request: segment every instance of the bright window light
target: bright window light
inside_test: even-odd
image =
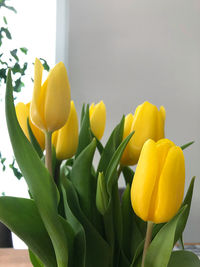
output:
[[[17,102],[22,101],[26,103],[31,100],[33,85],[31,78],[33,78],[33,63],[36,57],[45,59],[50,67],[53,67],[55,63],[56,28],[56,0],[28,0],[20,0],[16,1],[12,0],[6,4],[13,7],[17,10],[17,14],[4,8],[0,9],[7,20],[9,30],[12,36],[12,41],[4,41],[6,47],[1,47],[0,53],[6,53],[6,48],[9,51],[16,48],[25,47],[29,50],[26,56],[22,59],[28,63],[28,68],[26,72],[26,76],[23,80],[25,87],[23,88],[21,93],[17,94]],[[1,98],[0,107],[1,134],[0,143],[0,149],[2,156],[6,158],[5,164],[7,169],[3,172],[0,164],[0,196],[3,192],[7,195],[23,197],[28,197],[27,187],[23,177],[21,180],[17,180],[12,171],[9,167],[9,163],[12,163],[13,158],[13,154],[9,139],[5,120],[4,97],[5,89],[3,84],[1,84],[0,93]],[[14,247],[21,248],[26,247],[14,236]]]

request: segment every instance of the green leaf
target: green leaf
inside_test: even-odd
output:
[[[5,16],[3,16],[4,23],[7,25],[7,20]]]
[[[130,184],[131,186],[132,182],[134,176],[134,172],[130,167],[126,166],[125,165],[122,169],[123,175],[127,186],[127,184]]]
[[[98,150],[101,156],[102,152],[103,154],[104,148],[101,142],[100,143],[100,139],[99,141],[97,137],[95,137],[95,136],[92,132],[91,130],[91,133],[92,137],[96,139],[97,147]]]
[[[85,104],[83,104],[81,111],[80,125],[81,127],[82,125],[85,114]]]
[[[78,222],[82,224],[83,227],[86,234],[85,236],[86,238],[86,262],[85,266],[88,267],[100,267],[104,266],[105,267],[109,267],[110,261],[110,248],[109,246],[97,231],[82,211],[80,206],[78,197],[72,183],[67,179],[62,179],[62,183],[66,193],[65,196],[66,196],[68,205],[70,209],[71,214],[76,218],[77,218]],[[70,213],[68,213],[67,217],[70,216]],[[73,218],[70,219],[73,220]]]
[[[23,177],[22,173],[18,170],[19,169],[14,166],[15,164],[15,160],[14,158],[12,164],[9,164],[9,166],[12,170],[16,178],[19,180]]]
[[[29,257],[33,266],[36,267],[46,267],[44,265],[36,255],[29,249],[28,248],[29,256]]]
[[[72,227],[75,235],[74,238],[74,247],[73,254],[74,262],[73,262],[75,267],[85,267],[86,247],[85,233],[83,227],[73,214],[68,204],[67,198],[66,191],[68,184],[66,180],[67,179],[65,176],[65,172],[64,168],[61,168],[61,174],[60,178],[62,191],[63,201],[65,212],[66,216],[68,221]]]
[[[120,144],[122,140],[124,127],[124,117],[123,115],[122,119],[118,125],[116,126],[107,142],[103,152],[102,153],[100,161],[97,169],[97,173],[102,172],[105,174],[109,163],[113,155]]]
[[[189,251],[185,251],[185,250],[183,251],[176,251],[172,252],[170,260],[168,265],[166,266],[169,267],[200,267],[200,261],[198,257],[193,253]]]
[[[30,140],[37,153],[40,158],[44,157],[43,156],[43,152],[39,144],[32,131],[29,123],[29,119],[27,117],[27,126]]]
[[[19,59],[17,55],[17,49],[13,49],[15,50],[10,51],[10,54],[14,57],[16,61],[19,61]]]
[[[79,142],[77,150],[75,157],[79,157],[77,156],[91,143],[92,139],[92,137],[90,129],[89,109],[89,105],[87,105],[84,116],[82,122],[80,131],[79,136]]]
[[[147,251],[144,267],[167,267],[174,244],[174,240],[176,229],[178,222],[182,217],[186,211],[186,207],[183,207],[180,211],[175,217],[162,227],[162,228],[155,237],[151,243]]]
[[[54,266],[56,267],[56,262],[55,255],[51,241],[47,232],[45,228],[34,201],[33,200],[13,197],[0,197],[0,220],[9,228],[23,240],[28,246],[40,259],[45,265],[50,267]]]
[[[24,86],[24,84],[21,80],[21,78],[17,79],[15,82],[14,91],[16,92],[20,92],[22,87]]]
[[[7,38],[10,39],[12,39],[10,32],[7,28],[1,27],[0,30],[0,34],[1,36],[3,31],[5,33]]]
[[[185,149],[194,143],[194,141],[192,141],[190,142],[185,144],[181,146],[181,149],[184,150]]]
[[[28,49],[24,47],[21,47],[20,49],[22,53],[25,53],[23,54],[27,55]]]
[[[113,186],[112,193],[112,200],[111,202],[112,206],[113,224],[114,231],[115,235],[115,241],[114,258],[114,262],[113,260],[114,266],[117,266],[119,263],[120,248],[122,247],[122,230],[123,232],[122,226],[122,222],[121,205],[119,196],[118,183],[116,182],[117,183]]]
[[[53,179],[41,160],[40,159],[37,153],[24,134],[18,122],[16,115],[15,108],[13,100],[13,92],[11,76],[11,71],[9,70],[8,74],[6,92],[6,117],[8,130],[16,160],[27,183],[32,196],[38,208],[40,215],[49,234],[53,244],[55,250],[57,261],[58,267],[66,267],[68,260],[68,255],[67,242],[63,227],[59,219],[57,208],[58,198],[58,191],[55,184]]]
[[[46,60],[42,58],[39,59],[42,61],[42,64],[44,68],[44,70],[49,71],[50,69],[50,68]]]
[[[130,186],[128,183],[127,186],[122,197],[122,202],[121,207],[122,211],[123,229],[123,234],[122,247],[124,252],[126,256],[129,260],[131,262],[136,252],[136,250],[139,245],[144,238],[137,224],[136,215],[135,215],[131,205],[130,194]],[[145,231],[146,233],[146,228]]]
[[[112,189],[112,187],[115,183],[118,178],[117,174],[116,176],[117,167],[119,163],[124,150],[126,146],[130,140],[134,133],[133,131],[132,133],[128,135],[118,147],[114,154],[113,155],[110,161],[105,174],[105,177],[107,181],[107,189],[109,194],[111,193]]]
[[[70,176],[70,180],[71,180],[78,193],[81,208],[85,214],[96,227],[101,231],[101,227],[99,221],[99,216],[101,215],[98,215],[96,205],[93,204],[96,203],[96,184],[97,182],[91,172],[92,168],[92,163],[96,146],[96,142],[95,137],[90,144],[81,152],[74,162],[71,172]]]
[[[187,220],[189,216],[192,199],[194,186],[195,178],[196,177],[193,177],[190,183],[190,185],[181,207],[183,207],[187,205],[186,211],[184,212],[184,216],[182,216],[181,220],[178,221],[178,223],[175,236],[174,243],[175,244],[182,236],[182,234],[185,228],[187,221]]]
[[[75,234],[73,229],[69,222],[65,219],[63,217],[59,216],[61,222],[65,231],[64,230],[66,237],[66,238],[68,242],[68,253],[69,257],[68,262],[68,266],[73,266],[74,258],[74,242]]]
[[[107,191],[106,185],[105,178],[103,174],[104,173],[99,173],[97,185],[96,200],[96,205],[99,212],[103,215],[104,215],[108,207],[109,199],[109,197]]]
[[[91,214],[94,204],[92,200],[93,181],[91,180],[95,179],[91,176],[92,161],[93,161],[94,154],[96,147],[96,141],[94,138],[93,140],[81,153],[76,159],[74,162],[71,172],[70,178],[72,182],[78,193],[80,201],[80,204],[85,214],[90,218],[91,218]]]

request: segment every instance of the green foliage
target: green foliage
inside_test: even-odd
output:
[[[181,211],[168,223],[163,226],[149,246],[145,260],[145,267],[167,267],[174,244],[174,239],[178,222],[181,218],[181,217],[185,215],[186,207],[183,207]]]
[[[19,170],[15,165],[15,161],[16,162],[14,158],[13,161],[10,165],[9,163],[9,166],[12,170],[14,174],[14,175],[19,181],[22,177],[22,174]]]
[[[35,201],[27,199],[11,197],[0,197],[0,220],[5,224],[24,241],[35,254],[48,266],[56,266],[55,254],[53,248],[51,241],[40,216],[38,210],[36,206]]]
[[[0,154],[0,162],[2,166],[2,170],[5,171],[6,167],[5,163],[6,159],[7,158],[3,157],[1,151]]]
[[[175,251],[173,252],[172,252],[169,263],[167,266],[168,267],[180,267],[178,266],[185,267],[200,267],[200,262],[197,256],[193,253],[189,251]]]
[[[9,133],[15,156],[21,172],[27,182],[32,200],[9,197],[0,197],[0,220],[25,241],[29,248],[30,259],[34,267],[52,266],[67,267],[141,267],[141,261],[147,222],[142,221],[134,212],[131,205],[130,190],[134,173],[131,168],[120,166],[120,159],[133,133],[123,140],[124,117],[114,129],[105,146],[101,145],[91,133],[89,115],[89,106],[84,106],[82,110],[78,149],[76,155],[72,158],[62,162],[57,160],[55,150],[53,150],[53,178],[45,167],[42,159],[43,155],[28,124],[31,144],[23,133],[18,123],[13,102],[11,75],[9,71],[7,83],[6,102],[6,116]],[[180,210],[168,223],[155,225],[153,229],[152,241],[147,251],[145,262],[145,267],[167,267],[184,266],[186,261],[188,266],[197,267],[200,263],[199,259],[194,254],[183,251],[172,252],[174,245],[182,236],[189,214],[192,198],[194,182],[193,178]],[[125,178],[126,188],[120,200],[118,189],[118,180],[121,170]],[[96,150],[100,150],[97,170],[93,167],[94,157]]]
[[[12,68],[15,75],[14,78],[14,91],[16,92],[20,92],[22,87],[24,86],[24,84],[22,80],[24,76],[28,66],[27,62],[23,62],[22,57],[23,55],[27,55],[27,48],[23,47],[19,48],[15,48],[10,51],[6,51],[7,44],[12,42],[12,35],[8,27],[8,22],[6,17],[4,16],[0,16],[1,23],[0,32],[0,47],[4,48],[4,53],[0,54],[0,84],[5,83],[6,83],[6,75],[9,68]],[[1,0],[0,5],[1,15],[3,12],[3,8],[6,9],[13,11],[15,13],[17,13],[14,7],[7,5],[8,0]]]

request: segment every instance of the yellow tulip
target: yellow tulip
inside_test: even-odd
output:
[[[40,129],[46,132],[52,132],[59,129],[64,126],[66,122],[69,115],[70,109],[70,87],[67,74],[66,68],[62,62],[58,63],[50,72],[46,80],[42,86],[42,79],[43,67],[40,61],[36,58],[35,63],[34,86],[33,95],[31,103],[31,107],[30,112],[32,122]]]
[[[184,196],[185,174],[185,167],[184,156],[181,148],[177,146],[171,141],[167,139],[160,139],[157,143],[150,139],[149,139],[143,146],[131,187],[131,198],[132,206],[136,214],[145,221],[151,221],[155,223],[161,223],[169,221],[177,212],[181,205]]]
[[[121,161],[121,165],[127,166],[128,165],[135,165],[138,161],[142,147],[145,141],[149,139],[154,139],[152,140],[157,141],[160,139],[164,138],[165,111],[163,106],[160,107],[160,110],[154,105],[148,102],[144,102],[144,103],[138,106],[135,111],[134,115],[130,113],[126,116],[125,121],[123,137],[124,140],[132,131],[136,131],[129,142],[122,156]]]
[[[91,129],[94,135],[100,140],[102,137],[105,129],[106,119],[106,108],[104,103],[102,102],[104,101],[100,101],[99,103],[95,105],[96,104],[92,103],[89,110],[90,120]]]
[[[66,123],[62,128],[57,131],[54,132],[52,138],[52,142],[56,150],[56,157],[60,160],[62,160],[70,158],[75,154],[78,146],[78,118],[74,103],[75,102],[71,101],[71,106],[70,113],[68,119]]]
[[[16,108],[16,113],[18,121],[24,133],[29,140],[30,142],[30,139],[27,124],[27,119],[29,118],[29,123],[32,131],[40,146],[42,150],[44,150],[45,142],[45,137],[43,132],[32,123],[29,117],[30,110],[30,103],[25,104],[21,102],[20,102],[16,105],[15,110]]]

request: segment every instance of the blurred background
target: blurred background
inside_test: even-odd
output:
[[[9,58],[16,60],[14,56],[18,57],[23,69],[24,63],[28,63],[25,73],[22,77],[21,93],[16,93],[16,102],[21,101],[28,102],[31,98],[33,86],[33,63],[36,57],[41,58],[52,68],[58,61],[63,61],[67,67],[71,86],[71,93],[79,114],[83,103],[99,102],[103,100],[107,108],[107,122],[103,142],[107,139],[113,128],[120,120],[123,114],[133,113],[137,106],[146,100],[158,106],[164,105],[166,112],[166,124],[165,128],[166,136],[178,145],[182,145],[194,139],[195,143],[184,151],[186,163],[186,189],[193,175],[197,176],[191,211],[184,238],[184,242],[200,242],[200,163],[200,31],[200,0],[139,0],[83,0],[58,0],[44,1],[34,0],[11,0],[4,2],[16,9],[17,13],[10,9],[4,7],[0,8],[1,27],[9,28],[12,38],[4,31],[0,51],[0,60],[2,61],[1,53],[9,63]],[[5,85],[2,80],[0,94],[1,98],[0,109],[1,132],[0,145],[2,167],[7,169],[1,171],[0,184],[0,191],[6,195],[27,196],[27,188],[23,179],[17,180],[13,175],[15,167],[5,125],[4,100]],[[16,247],[24,247],[15,237],[14,243]],[[17,48],[20,52],[11,52]],[[120,184],[122,187],[124,181],[120,180]]]

